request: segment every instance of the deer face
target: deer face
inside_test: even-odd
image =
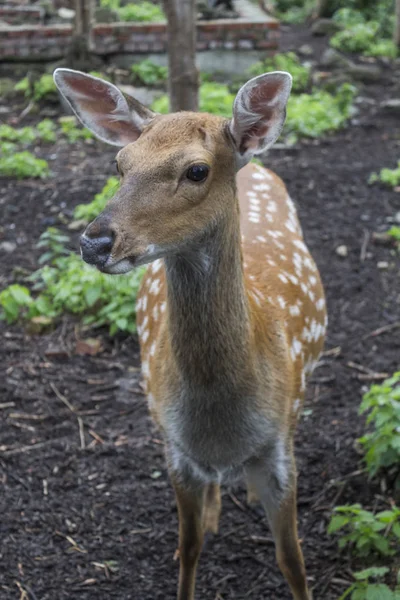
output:
[[[81,239],[82,257],[88,262],[109,273],[123,273],[136,266],[173,253],[183,252],[211,229],[220,215],[229,208],[234,199],[234,153],[233,144],[229,145],[228,133],[224,134],[224,119],[192,113],[179,113],[175,115],[155,117],[144,129],[137,141],[129,144],[119,151],[116,157],[117,167],[121,180],[120,189],[105,209],[87,228]],[[227,179],[231,183],[229,194],[226,186]],[[225,144],[220,142],[221,137],[225,137]]]
[[[170,254],[182,253],[196,245],[217,226],[220,219],[235,207],[235,177],[237,169],[248,161],[252,154],[262,151],[277,138],[284,118],[284,109],[290,89],[291,78],[288,74],[274,73],[251,80],[239,93],[234,106],[234,117],[231,121],[207,114],[183,112],[165,116],[157,115],[130,97],[125,96],[112,84],[82,73],[65,69],[57,69],[54,76],[57,86],[84,125],[93,131],[97,137],[114,145],[123,146],[116,156],[117,167],[121,178],[120,188],[104,210],[86,229],[81,238],[82,259],[107,273],[114,274],[127,272],[136,266]]]

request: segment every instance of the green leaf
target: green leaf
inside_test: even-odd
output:
[[[366,580],[370,578],[370,577],[375,578],[383,577],[384,575],[388,573],[390,569],[387,567],[372,567],[353,573],[354,578],[358,580]]]
[[[89,307],[92,307],[97,301],[100,297],[102,292],[102,288],[101,284],[96,286],[90,287],[85,290],[85,298],[87,303]]]
[[[327,530],[328,534],[331,534],[337,531],[342,528],[349,523],[350,520],[349,517],[342,515],[334,515],[331,520],[330,522]]]
[[[368,586],[366,594],[366,600],[394,600],[394,596],[392,591],[384,584],[373,584]]]

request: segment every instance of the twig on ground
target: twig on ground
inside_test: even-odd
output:
[[[71,412],[75,413],[76,411],[74,407],[65,396],[61,393],[53,382],[50,382],[50,386],[56,395],[67,407]]]
[[[367,230],[365,228],[364,232],[364,236],[360,252],[360,259],[363,263],[366,257],[366,253],[369,242],[371,238],[371,233]]]
[[[370,337],[375,337],[385,333],[392,330],[400,327],[400,321],[397,321],[397,322],[387,325],[381,327],[373,331],[366,335],[362,338],[364,340],[369,338]]]

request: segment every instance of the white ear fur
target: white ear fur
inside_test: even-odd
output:
[[[261,75],[250,80],[240,89],[236,97],[233,108],[233,117],[230,124],[230,131],[235,141],[242,165],[250,159],[252,155],[263,152],[276,141],[282,129],[286,114],[286,106],[290,93],[292,82],[292,76],[288,73],[278,71]]]
[[[59,68],[55,70],[53,77],[57,87],[80,121],[100,139],[110,144],[121,147],[136,140],[139,136],[145,124],[156,115],[133,98],[125,95],[114,85],[99,78],[77,71]]]

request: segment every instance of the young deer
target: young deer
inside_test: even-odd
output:
[[[249,162],[252,156],[273,144],[282,129],[291,83],[290,75],[280,71],[253,78],[238,91],[231,120],[207,114],[184,112],[162,116],[154,113],[111,84],[79,72],[58,68],[54,75],[57,86],[82,123],[102,140],[122,148],[116,158],[122,184],[103,212],[86,228],[81,238],[82,259],[108,274],[126,273],[138,265],[152,263],[145,274],[137,304],[137,319],[143,371],[151,413],[163,433],[168,467],[178,503],[180,570],[178,600],[193,600],[197,565],[205,531],[217,532],[220,507],[220,483],[245,478],[250,498],[262,501],[276,542],[277,560],[296,600],[310,600],[302,554],[297,535],[295,463],[293,453],[293,435],[305,392],[305,376],[310,373],[322,349],[326,323],[325,301],[318,270],[304,243],[296,211],[281,180],[270,171]]]

